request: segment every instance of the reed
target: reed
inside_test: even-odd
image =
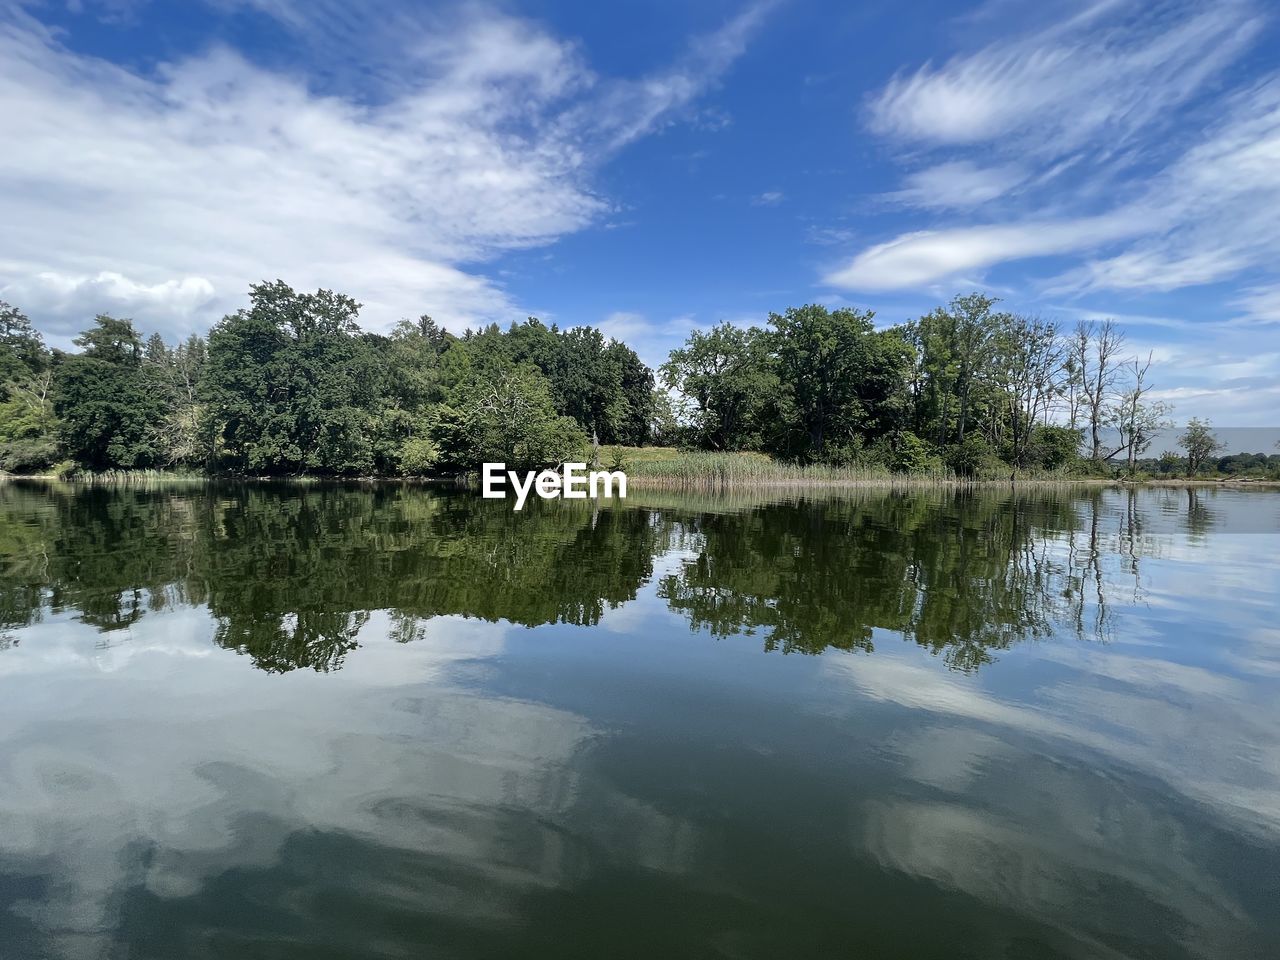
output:
[[[837,466],[818,464],[804,465],[775,460],[763,454],[750,452],[727,453],[656,448],[606,447],[601,449],[601,463],[605,468],[625,470],[632,487],[655,489],[701,489],[708,490],[754,487],[827,487],[870,486],[912,488],[950,486],[993,486],[1011,483],[1060,484],[1096,483],[1100,481],[1072,476],[1065,472],[1026,471],[1008,472],[1008,468],[975,477],[960,477],[946,467],[912,473],[896,473],[879,464]]]
[[[601,457],[605,467],[615,466],[626,471],[629,483],[638,487],[692,488],[718,488],[764,486],[913,485],[949,484],[956,481],[950,471],[913,475],[894,474],[880,465],[835,466],[818,464],[806,465],[777,461],[758,453],[726,453],[645,448],[615,448]]]

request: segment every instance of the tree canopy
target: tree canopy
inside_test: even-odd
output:
[[[1170,412],[1152,397],[1151,360],[1130,355],[1115,323],[1083,323],[1068,331],[1052,320],[1003,310],[997,299],[975,291],[897,324],[882,324],[871,310],[810,304],[768,314],[763,325],[720,324],[692,330],[654,374],[631,347],[592,327],[558,328],[531,317],[503,328],[493,324],[452,334],[426,315],[402,321],[386,334],[361,330],[358,302],[334,290],[302,292],[277,279],[251,286],[246,306],[173,346],[154,333],[145,339],[130,320],[100,314],[77,339],[74,353],[50,349],[20,309],[0,302],[0,469],[13,472],[45,470],[59,461],[90,470],[174,467],[249,475],[394,476],[461,473],[491,459],[530,469],[584,456],[590,442],[638,446],[654,443],[713,451],[756,451],[799,464],[876,465],[897,471],[997,475],[1012,469],[1101,470],[1116,459],[1135,472]],[[1191,474],[1217,464],[1194,419],[1185,437]]]

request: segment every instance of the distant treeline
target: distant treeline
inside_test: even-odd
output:
[[[20,310],[0,302],[0,468],[10,472],[182,469],[257,475],[410,476],[466,472],[485,460],[532,468],[583,456],[591,443],[637,446],[654,444],[720,451],[759,451],[787,461],[975,475],[1013,468],[1058,471],[1120,457],[1132,470],[1168,417],[1165,405],[1150,401],[1149,362],[1126,354],[1123,334],[1110,322],[1061,329],[1054,321],[999,311],[993,298],[971,293],[906,324],[877,330],[870,312],[810,305],[769,315],[766,327],[719,326],[692,334],[658,371],[662,385],[631,348],[587,326],[561,330],[532,318],[503,330],[496,325],[454,336],[426,317],[403,321],[386,337],[357,326],[359,303],[332,291],[301,293],[278,281],[251,287],[248,307],[221,319],[209,333],[171,347],[157,333],[144,340],[131,321],[101,314],[75,342],[80,352],[51,351]]]

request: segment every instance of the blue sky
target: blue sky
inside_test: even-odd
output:
[[[20,305],[60,345],[104,309],[172,337],[206,327],[243,303],[249,282],[278,276],[299,287],[333,286],[363,301],[365,326],[385,330],[399,318],[428,312],[451,327],[537,315],[565,326],[592,323],[632,343],[653,364],[694,327],[763,321],[769,311],[807,302],[871,307],[884,324],[906,320],[962,291],[988,290],[1013,309],[1062,319],[1115,316],[1127,330],[1132,351],[1154,351],[1160,397],[1173,403],[1177,420],[1208,414],[1221,426],[1274,426],[1280,386],[1280,10],[1263,2],[933,3],[725,2],[431,4],[286,0],[0,2],[0,217],[0,297]]]

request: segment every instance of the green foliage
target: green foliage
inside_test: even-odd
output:
[[[933,451],[928,443],[908,430],[898,436],[890,458],[890,466],[895,472],[913,474],[936,472],[942,467],[942,461]]]
[[[53,407],[53,377],[51,355],[28,318],[13,306],[0,301],[0,470],[11,472],[33,472],[48,467],[58,456],[57,425]]]
[[[455,337],[426,316],[400,322],[388,336],[359,330],[357,302],[331,290],[302,293],[279,281],[252,286],[247,307],[220,320],[207,341],[196,335],[172,347],[155,334],[144,341],[130,322],[102,315],[77,341],[80,354],[50,353],[21,311],[0,303],[0,470],[37,471],[67,456],[85,470],[227,470],[235,473],[330,476],[457,474],[494,459],[522,469],[585,457],[592,441],[612,447],[655,443],[729,454],[753,452],[782,460],[781,474],[795,467],[850,474],[998,477],[1022,469],[1111,475],[1106,456],[1124,455],[1133,471],[1167,412],[1148,397],[1147,367],[1118,353],[1124,337],[1107,325],[1109,368],[1099,374],[1100,333],[1063,338],[1055,322],[998,311],[993,297],[969,293],[896,328],[877,329],[871,311],[809,304],[769,315],[767,327],[718,326],[693,332],[660,369],[664,390],[632,349],[589,326],[562,330],[532,318],[503,330],[494,324]],[[1116,428],[1120,444],[1085,465],[1076,452],[1082,428],[1095,436],[1097,423]],[[1216,448],[1197,457],[1195,470],[1239,474],[1277,469],[1267,461],[1215,460]],[[690,468],[690,475],[745,477],[741,459],[727,458],[723,470],[704,458]],[[1172,464],[1143,461],[1145,468],[1171,476]]]
[[[656,389],[652,391],[650,420],[647,432],[649,442],[656,446],[668,446],[675,445],[683,441],[684,435],[675,404],[670,394],[666,390]]]
[[[99,315],[92,327],[74,341],[84,352],[64,358],[56,367],[54,409],[60,419],[59,430],[64,450],[77,462],[93,470],[116,468],[144,468],[156,464],[161,457],[154,427],[165,415],[164,398],[157,394],[142,362],[143,346],[131,321]]]
[[[1031,431],[1027,454],[1025,461],[1028,465],[1051,471],[1070,469],[1078,462],[1082,436],[1080,430],[1058,425],[1038,425]]]
[[[547,379],[556,413],[576,420],[588,433],[595,433],[603,443],[646,443],[652,411],[653,375],[629,346],[609,340],[596,328],[576,327],[563,332],[530,317],[524,324],[515,324],[504,334],[495,325],[463,338],[466,346],[491,359],[532,365]]]
[[[690,415],[690,433],[695,444],[711,450],[739,450],[760,447],[770,405],[778,390],[778,380],[771,368],[767,335],[757,328],[742,329],[724,321],[707,332],[693,331],[683,347],[672,351],[661,372],[665,385],[678,391],[694,405]]]
[[[356,323],[359,306],[353,299],[324,289],[312,294],[298,294],[280,280],[251,287],[249,308],[226,317],[211,331],[202,389],[207,402],[206,416],[223,464],[237,470],[262,473],[362,474],[372,470],[373,456],[371,408],[381,379],[376,355],[358,334]]]
[[[972,479],[981,479],[999,472],[1002,466],[990,444],[985,437],[978,433],[969,433],[962,442],[951,445],[945,452],[944,459],[948,467],[961,477]]]
[[[418,476],[430,473],[436,466],[440,459],[440,451],[434,442],[428,437],[420,436],[405,440],[400,449],[398,466],[405,475]]]
[[[587,436],[576,420],[557,414],[548,380],[532,364],[502,364],[496,367],[473,363],[452,387],[440,412],[434,435],[443,462],[467,470],[486,462],[505,462],[509,469],[529,469],[556,464],[579,455],[587,444]]]
[[[817,304],[770,315],[772,349],[777,376],[783,390],[783,430],[777,445],[779,453],[807,462],[840,459],[863,438],[877,438],[893,428],[905,403],[904,378],[909,353],[899,337],[874,330],[872,313],[847,308],[831,311]]]
[[[1178,440],[1178,444],[1186,453],[1188,475],[1193,477],[1200,473],[1222,449],[1223,445],[1212,432],[1212,425],[1207,421],[1192,417]]]

